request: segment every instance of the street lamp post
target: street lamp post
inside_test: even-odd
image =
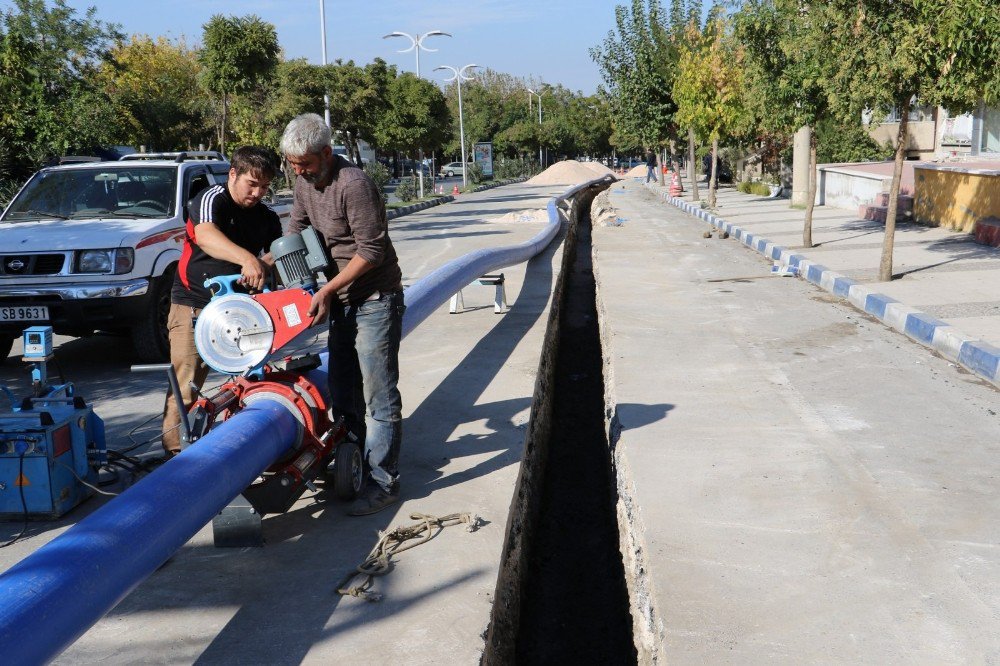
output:
[[[383,40],[393,37],[403,37],[411,40],[411,45],[407,48],[397,51],[403,53],[414,49],[416,56],[416,75],[418,79],[421,77],[420,70],[420,50],[422,49],[432,53],[438,49],[432,49],[423,45],[423,41],[429,37],[436,36],[447,36],[451,38],[452,34],[438,30],[433,30],[418,36],[399,31],[395,31],[383,36]],[[422,199],[424,195],[422,170],[423,166],[423,152],[421,148],[419,151],[420,168],[419,183],[419,197]]]
[[[475,64],[468,64],[459,69],[446,65],[436,67],[434,71],[445,69],[453,73],[452,77],[445,82],[456,81],[458,90],[458,100],[460,127],[460,133],[461,151],[463,167],[463,187],[467,187],[467,171],[468,165],[467,160],[466,147],[464,137],[464,127],[462,97],[462,89],[461,85],[463,80],[467,81],[472,80],[473,77],[466,76],[465,71],[480,67]]]
[[[325,0],[320,0],[320,8],[322,48],[322,64],[325,68],[327,64],[327,49],[326,32],[325,9]],[[330,127],[330,112],[328,91],[324,90],[324,117],[326,125]]]
[[[529,94],[529,112],[530,110],[530,95],[534,95],[538,97],[539,100],[538,105],[538,113],[540,129],[542,124],[542,99],[540,94],[529,88],[525,88]],[[543,158],[543,152],[540,140],[539,155],[540,168],[544,167]]]

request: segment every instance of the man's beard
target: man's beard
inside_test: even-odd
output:
[[[324,161],[320,171],[314,174],[302,174],[302,177],[309,183],[315,185],[318,183],[325,183],[330,171],[330,165]]]

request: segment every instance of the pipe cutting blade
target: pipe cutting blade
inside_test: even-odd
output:
[[[200,356],[208,366],[217,371],[228,374],[240,374],[256,366],[268,356],[274,337],[274,325],[265,308],[251,297],[243,294],[230,294],[212,300],[198,316],[195,328],[195,344]]]

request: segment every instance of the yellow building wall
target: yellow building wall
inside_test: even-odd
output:
[[[1000,172],[975,173],[955,168],[925,168],[915,166],[914,216],[918,222],[971,233],[977,220],[988,217],[1000,217]]]

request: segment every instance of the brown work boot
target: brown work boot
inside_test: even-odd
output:
[[[348,515],[353,516],[360,516],[374,514],[389,506],[398,502],[400,498],[398,487],[388,492],[376,483],[369,483],[358,498],[353,503],[348,511]]]

